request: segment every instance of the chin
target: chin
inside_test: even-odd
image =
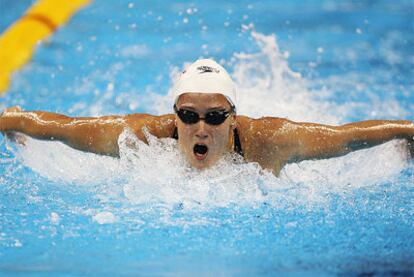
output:
[[[202,160],[198,160],[193,157],[191,157],[190,163],[192,167],[196,168],[197,169],[201,170],[209,168],[213,166],[217,163],[217,160],[213,160],[208,157],[205,158],[207,159]]]
[[[206,161],[198,161],[196,160],[191,162],[191,166],[197,169],[202,170],[208,168],[212,166],[212,164]]]

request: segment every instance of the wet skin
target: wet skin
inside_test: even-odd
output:
[[[13,107],[5,110],[0,117],[0,132],[10,135],[17,131],[38,139],[49,140],[59,140],[76,149],[104,155],[119,156],[118,141],[119,136],[125,128],[131,129],[144,143],[146,139],[143,129],[147,129],[151,134],[159,138],[171,137],[176,126],[179,137],[178,144],[181,151],[191,166],[201,169],[212,166],[227,152],[233,149],[233,140],[232,129],[236,127],[239,134],[245,160],[249,162],[257,162],[262,168],[270,170],[277,176],[285,164],[310,159],[322,159],[344,155],[352,151],[370,147],[395,139],[404,139],[406,153],[414,153],[413,147],[414,125],[411,121],[397,120],[372,120],[352,123],[339,126],[334,126],[319,124],[294,122],[283,118],[267,117],[256,119],[233,114],[220,125],[213,126],[206,124],[203,120],[191,125],[185,124],[174,114],[155,116],[147,114],[133,114],[122,116],[82,117],[70,117],[59,114],[41,111],[24,112],[18,107]],[[177,104],[178,108],[185,108],[197,112],[203,118],[206,112],[213,110],[230,110],[230,106],[225,97],[220,94],[187,93],[180,96]],[[194,144],[206,145],[208,149],[206,154],[194,153]],[[10,138],[22,138],[17,135]]]

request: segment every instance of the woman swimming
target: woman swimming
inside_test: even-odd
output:
[[[277,176],[285,164],[311,159],[322,159],[344,155],[353,151],[378,145],[394,139],[407,139],[411,157],[414,153],[413,147],[414,125],[411,121],[395,120],[374,120],[351,123],[340,126],[332,126],[320,124],[294,122],[283,118],[267,117],[256,119],[236,114],[236,91],[234,83],[225,69],[214,61],[209,59],[195,61],[183,72],[174,87],[175,97],[174,114],[155,116],[147,114],[132,114],[123,116],[81,117],[68,117],[64,115],[41,111],[23,111],[18,107],[7,108],[0,117],[0,131],[9,135],[17,131],[38,139],[49,140],[59,140],[76,149],[104,155],[119,156],[118,141],[119,136],[125,128],[131,129],[141,141],[146,141],[145,129],[158,138],[173,137],[178,138],[178,148],[192,167],[202,169],[212,166],[224,155],[230,151],[235,151],[243,156],[246,161],[259,163],[262,168],[270,170]]]

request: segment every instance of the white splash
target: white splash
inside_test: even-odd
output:
[[[25,147],[20,148],[19,155],[25,165],[29,167],[34,171],[47,178],[58,182],[69,183],[77,185],[88,185],[100,183],[113,179],[117,175],[119,162],[115,158],[77,151],[59,142],[42,141],[33,139],[27,137],[25,143]]]
[[[211,206],[217,207],[226,206],[232,203],[253,203],[257,201],[263,201],[263,194],[254,179],[261,171],[257,165],[233,163],[233,159],[237,158],[230,155],[222,159],[217,165],[212,168],[202,171],[190,168],[179,152],[175,139],[157,139],[148,134],[148,145],[138,140],[135,135],[126,130],[120,137],[119,142],[121,153],[120,163],[122,168],[123,188],[125,197],[135,204],[142,204],[151,202],[162,203],[172,206],[179,204],[186,208],[206,207]],[[137,145],[132,149],[130,145]]]
[[[235,62],[233,77],[237,84],[239,97],[239,113],[254,117],[268,116],[285,117],[293,120],[331,123],[335,123],[339,120],[334,115],[328,112],[334,108],[327,102],[319,102],[314,99],[313,94],[307,87],[307,81],[301,77],[301,74],[293,71],[289,68],[287,60],[287,55],[280,50],[277,43],[275,35],[266,36],[253,31],[252,36],[259,46],[260,52],[251,54],[243,53],[237,53],[234,58]]]

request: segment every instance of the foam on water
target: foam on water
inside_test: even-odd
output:
[[[172,139],[157,139],[147,134],[149,145],[138,140],[128,129],[119,137],[120,159],[79,152],[60,143],[39,141],[28,138],[25,147],[20,149],[19,156],[25,164],[40,175],[66,186],[81,186],[92,189],[100,201],[109,205],[113,201],[135,205],[161,205],[167,209],[202,210],[235,205],[253,207],[266,203],[275,206],[285,203],[305,205],[322,205],[329,200],[329,193],[352,193],[357,188],[373,186],[374,191],[376,184],[393,178],[407,166],[407,156],[402,142],[395,141],[372,149],[359,151],[343,157],[319,161],[307,161],[286,166],[278,178],[253,163],[244,163],[238,158],[232,155],[225,157],[213,168],[201,171],[190,168],[177,150],[176,141]],[[308,81],[289,68],[287,59],[289,54],[280,51],[274,35],[267,36],[253,32],[252,36],[261,50],[255,53],[236,53],[229,63],[222,62],[232,71],[239,90],[239,113],[253,117],[266,116],[287,117],[291,120],[320,122],[338,124],[345,115],[340,112],[346,110],[342,106],[327,101],[323,98],[331,93],[325,89],[318,91],[310,91]],[[158,114],[170,113],[173,96],[171,89],[166,96],[153,92],[144,101],[149,110]],[[105,210],[97,210],[89,213],[97,223],[112,223],[118,221],[117,215]],[[179,68],[172,68],[171,73],[173,80],[177,75]],[[95,104],[92,112],[101,109]]]

